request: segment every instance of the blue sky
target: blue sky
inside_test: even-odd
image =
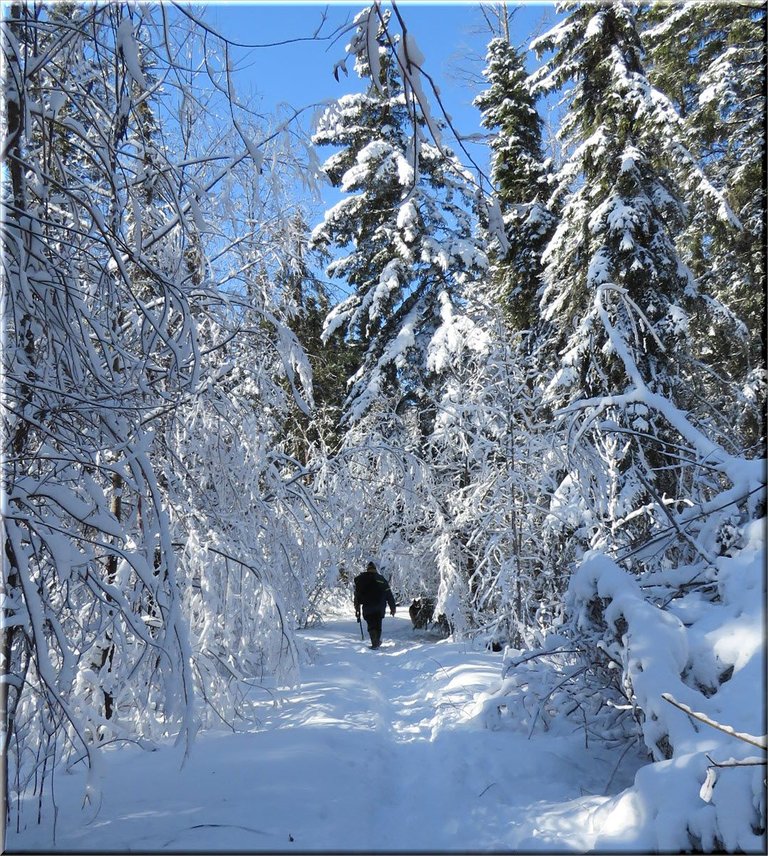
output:
[[[470,104],[479,87],[459,78],[462,71],[479,75],[489,35],[477,3],[417,3],[399,2],[398,8],[426,58],[425,68],[437,82],[448,110],[461,134],[479,133],[479,112]],[[350,62],[348,79],[341,75],[338,83],[333,76],[333,66],[344,57],[347,36],[334,42],[306,40],[282,46],[249,50],[238,49],[235,58],[239,70],[235,79],[242,95],[258,95],[264,112],[270,112],[281,102],[300,107],[320,101],[337,98],[361,87]],[[362,3],[225,3],[207,5],[206,19],[224,35],[231,39],[251,44],[261,44],[313,35],[325,10],[328,20],[323,32],[331,32],[345,21],[350,21],[366,5]],[[553,3],[520,3],[512,19],[512,42],[525,47],[534,34],[546,28],[554,19]]]

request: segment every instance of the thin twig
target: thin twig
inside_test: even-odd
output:
[[[765,766],[767,762],[766,759],[749,758],[740,760],[733,759],[727,760],[729,761],[718,762],[711,758],[710,754],[706,754],[706,758],[710,763],[710,767],[721,768],[728,768],[748,766]]]

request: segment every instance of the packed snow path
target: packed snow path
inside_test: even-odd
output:
[[[302,632],[309,647],[311,664],[302,668],[302,683],[264,698],[259,728],[246,733],[208,732],[198,736],[189,759],[180,767],[180,750],[167,748],[152,753],[124,747],[108,752],[101,780],[103,797],[99,814],[89,822],[81,810],[83,777],[77,773],[55,779],[58,810],[55,849],[81,851],[336,851],[419,850],[443,851],[588,849],[594,839],[593,823],[610,781],[612,794],[629,784],[638,763],[624,759],[614,774],[619,756],[585,743],[582,731],[556,736],[487,730],[472,716],[476,696],[498,681],[501,655],[463,643],[436,640],[412,630],[407,614],[385,619],[383,648],[372,652],[354,620],[334,615],[324,626]],[[20,836],[10,830],[10,849],[51,849],[50,822],[39,828],[30,823]]]

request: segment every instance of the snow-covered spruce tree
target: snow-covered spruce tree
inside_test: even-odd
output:
[[[694,415],[688,408],[690,376],[698,366],[687,332],[686,302],[697,297],[696,282],[677,254],[674,239],[687,223],[671,174],[663,169],[664,157],[687,169],[713,201],[719,196],[674,134],[679,125],[665,97],[651,87],[644,73],[633,5],[563,4],[570,16],[534,44],[554,56],[534,78],[542,87],[571,86],[570,111],[563,126],[571,154],[559,175],[556,196],[562,196],[562,218],[545,254],[547,283],[541,306],[554,332],[546,347],[560,358],[559,370],[547,392],[559,408],[558,424],[569,467],[554,498],[548,538],[563,537],[573,574],[565,600],[567,618],[560,637],[550,636],[542,651],[508,658],[502,692],[523,692],[530,728],[557,712],[583,717],[591,735],[619,744],[634,732],[655,760],[683,757],[703,773],[706,765],[697,729],[662,699],[663,690],[697,711],[715,711],[740,658],[720,651],[687,628],[690,605],[712,608],[706,623],[731,620],[717,605],[725,599],[739,603],[742,595],[730,587],[730,574],[750,565],[746,586],[752,590],[765,504],[765,460],[750,460],[717,442],[719,422],[701,406]],[[702,812],[688,802],[659,837],[659,849],[693,846],[716,849],[727,833],[732,797],[725,787]],[[728,839],[753,842],[765,824],[755,781],[740,779],[743,810],[738,831]],[[496,725],[505,718],[498,696],[486,708]],[[529,666],[534,661],[552,663],[552,670]]]
[[[404,87],[400,65],[407,61],[401,44],[395,50],[378,18],[376,6],[363,11],[356,20],[357,30],[348,50],[354,56],[356,73],[366,82],[366,92],[344,96],[322,115],[313,139],[316,144],[338,147],[322,167],[333,185],[348,194],[328,212],[313,232],[313,245],[322,248],[335,248],[343,254],[329,263],[328,274],[346,281],[352,293],[332,310],[327,319],[325,337],[339,330],[364,351],[360,370],[351,378],[344,419],[354,423],[376,402],[384,398],[392,409],[405,394],[419,399],[423,393],[427,345],[439,321],[441,295],[453,296],[459,284],[482,273],[488,262],[473,238],[472,204],[467,178],[455,158],[426,139],[424,117],[412,87]],[[410,59],[414,59],[415,46],[410,44]]]
[[[312,372],[312,387],[314,406],[311,416],[297,409],[288,433],[294,438],[295,454],[306,462],[311,447],[315,446],[332,451],[338,448],[343,437],[339,424],[348,380],[360,367],[359,350],[354,343],[345,341],[341,330],[324,338],[323,333],[325,320],[331,308],[331,300],[328,284],[322,281],[315,268],[319,260],[309,246],[309,232],[304,213],[297,211],[294,217],[285,223],[278,243],[281,248],[276,271],[272,276],[289,317],[288,323],[308,357]]]
[[[422,58],[408,32],[395,36],[375,7],[358,16],[356,34],[348,48],[359,76],[368,83],[365,93],[344,97],[321,118],[314,141],[341,147],[323,166],[333,183],[352,195],[337,203],[313,233],[315,245],[340,250],[342,257],[331,262],[329,273],[345,280],[354,291],[329,314],[325,336],[342,330],[347,340],[359,345],[364,356],[359,371],[352,377],[344,414],[348,428],[341,456],[351,462],[369,454],[376,461],[385,447],[388,462],[399,448],[402,459],[396,470],[404,479],[422,454],[435,416],[441,381],[427,360],[430,344],[445,315],[463,302],[463,288],[486,271],[487,261],[474,238],[474,196],[467,176],[441,141],[441,127],[430,117],[419,77]],[[402,503],[389,507],[380,551],[401,557],[391,571],[404,594],[430,594],[449,612],[456,631],[465,628],[465,599],[458,592],[467,585],[468,569],[463,560],[463,537],[442,500],[442,487],[431,485],[418,493],[429,498],[427,515],[404,513]],[[378,495],[379,487],[370,485],[372,495]],[[374,465],[368,478],[381,469]],[[407,489],[402,501],[409,502]]]
[[[544,255],[546,284],[542,299],[542,313],[551,328],[544,348],[559,360],[559,369],[546,394],[553,406],[563,408],[561,426],[567,433],[573,468],[563,484],[562,502],[574,487],[579,502],[587,502],[576,528],[585,547],[631,545],[667,520],[666,506],[693,495],[704,496],[717,485],[679,460],[677,431],[645,400],[651,395],[687,406],[691,382],[680,374],[696,371],[688,334],[689,310],[699,297],[696,282],[678,255],[674,240],[685,224],[685,213],[678,189],[662,158],[678,160],[675,117],[668,102],[652,88],[645,75],[633,8],[627,3],[577,5],[564,22],[535,43],[537,50],[553,49],[554,56],[534,77],[537,88],[544,90],[572,85],[569,110],[562,131],[571,153],[556,178],[554,197],[562,207],[561,220]],[[718,195],[694,163],[687,165],[714,199]],[[715,424],[716,414],[703,414]]]
[[[537,294],[541,285],[541,254],[552,219],[539,201],[547,186],[541,152],[541,122],[526,84],[520,55],[510,47],[508,38],[491,41],[485,74],[490,86],[474,103],[483,110],[485,126],[496,131],[492,139],[492,176],[497,189],[494,210],[504,215],[500,238],[490,226],[493,266],[484,283],[465,283],[460,301],[442,301],[441,322],[428,347],[429,388],[434,390],[434,420],[423,452],[433,473],[436,509],[435,552],[439,569],[438,611],[446,613],[455,629],[484,632],[496,643],[529,639],[534,616],[549,584],[530,547],[536,503],[530,466],[541,449],[536,450],[534,388],[528,360],[538,319]],[[494,308],[500,303],[507,322]]]
[[[722,331],[714,333],[706,317],[693,320],[701,354],[712,367],[709,385],[701,395],[740,398],[741,402],[730,402],[730,420],[757,449],[765,441],[762,420],[765,398],[764,348],[765,284],[764,252],[766,203],[764,170],[765,148],[765,4],[749,2],[734,4],[687,3],[649,7],[641,19],[646,24],[640,36],[648,49],[649,79],[673,101],[680,112],[687,141],[715,185],[720,188],[743,228],[735,231],[697,191],[685,194],[691,220],[678,242],[684,258],[704,290],[717,298],[732,318],[723,318]],[[725,383],[730,375],[738,386]]]
[[[488,46],[484,75],[489,86],[475,98],[473,103],[482,113],[481,125],[494,133],[489,144],[492,152],[491,173],[495,194],[503,217],[506,246],[495,246],[490,275],[494,287],[488,295],[500,300],[514,328],[531,330],[539,319],[538,300],[542,272],[541,255],[554,227],[554,218],[544,205],[548,195],[547,169],[542,150],[542,120],[536,109],[535,99],[530,90],[521,53],[503,38],[493,38]]]

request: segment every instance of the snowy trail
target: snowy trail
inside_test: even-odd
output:
[[[80,808],[82,775],[57,776],[56,795],[59,808],[55,848],[78,851],[132,850],[190,852],[196,850],[328,851],[423,850],[441,851],[588,849],[594,837],[588,816],[606,800],[604,792],[618,757],[584,745],[583,734],[528,736],[524,733],[488,731],[470,719],[475,696],[498,680],[500,655],[463,644],[416,637],[406,616],[385,619],[383,648],[371,652],[355,621],[336,616],[324,626],[301,633],[310,647],[312,664],[302,669],[302,684],[278,693],[278,701],[264,702],[259,730],[244,733],[208,732],[200,735],[186,764],[180,769],[180,751],[168,748],[150,754],[126,747],[107,752],[102,778],[103,800],[98,816],[89,823]],[[51,849],[51,826],[32,826],[8,837],[10,849]],[[629,784],[634,771],[626,761],[613,780],[613,793]]]

